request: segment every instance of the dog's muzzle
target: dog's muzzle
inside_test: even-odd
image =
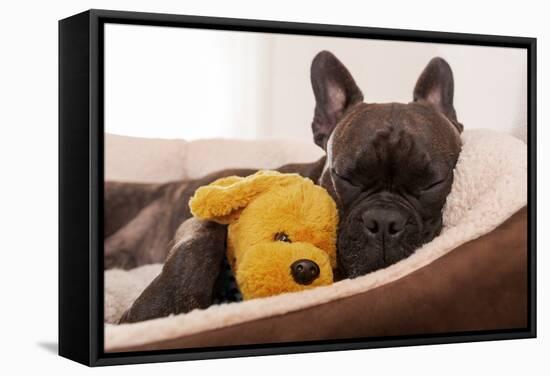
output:
[[[424,225],[419,215],[407,204],[397,198],[391,199],[385,196],[383,200],[371,199],[356,203],[353,208],[343,220],[341,229],[338,239],[338,253],[339,263],[348,277],[356,277],[390,265],[410,255],[414,250],[421,243]]]

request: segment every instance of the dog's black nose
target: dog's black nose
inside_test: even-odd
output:
[[[296,282],[303,285],[309,285],[318,277],[320,273],[320,269],[318,265],[314,261],[306,259],[301,259],[294,262],[290,267],[292,276],[295,281]]]
[[[384,236],[386,238],[399,238],[404,231],[407,221],[407,217],[399,211],[394,209],[374,208],[363,213],[362,218],[368,234],[376,238]]]

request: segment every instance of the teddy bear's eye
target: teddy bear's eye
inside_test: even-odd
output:
[[[279,232],[275,234],[274,239],[276,241],[280,241],[287,242],[291,243],[292,242],[288,235],[286,233],[282,232]]]

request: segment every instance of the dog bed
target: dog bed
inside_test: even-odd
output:
[[[525,143],[507,134],[486,130],[468,130],[462,134],[463,148],[456,167],[453,187],[445,206],[443,216],[444,227],[440,235],[420,248],[410,257],[386,268],[358,278],[340,281],[330,286],[249,301],[211,306],[207,309],[132,324],[114,325],[116,321],[145,287],[160,271],[162,265],[147,265],[130,271],[110,270],[105,272],[105,325],[104,348],[106,352],[117,352],[321,340],[521,328],[527,327],[527,149]]]

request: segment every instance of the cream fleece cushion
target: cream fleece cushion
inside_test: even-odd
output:
[[[367,291],[400,278],[432,262],[462,244],[490,232],[527,203],[527,149],[525,143],[507,134],[482,129],[465,131],[462,136],[463,148],[456,167],[452,191],[447,200],[443,217],[444,227],[441,234],[429,243],[423,246],[408,258],[386,268],[352,280],[343,280],[330,286],[294,293],[236,303],[211,306],[207,309],[132,324],[116,325],[105,324],[105,351],[188,335],[271,316],[283,314]],[[146,284],[141,278],[152,280],[155,267],[159,273],[161,265],[153,265],[147,278],[136,271],[123,272],[127,276],[114,277],[110,275],[121,271],[105,271],[106,284],[110,291],[105,300],[106,322],[114,322],[130,304],[129,293],[132,297]],[[130,293],[128,289],[128,278],[136,278],[136,289]],[[125,278],[120,289],[116,287],[120,278]]]

